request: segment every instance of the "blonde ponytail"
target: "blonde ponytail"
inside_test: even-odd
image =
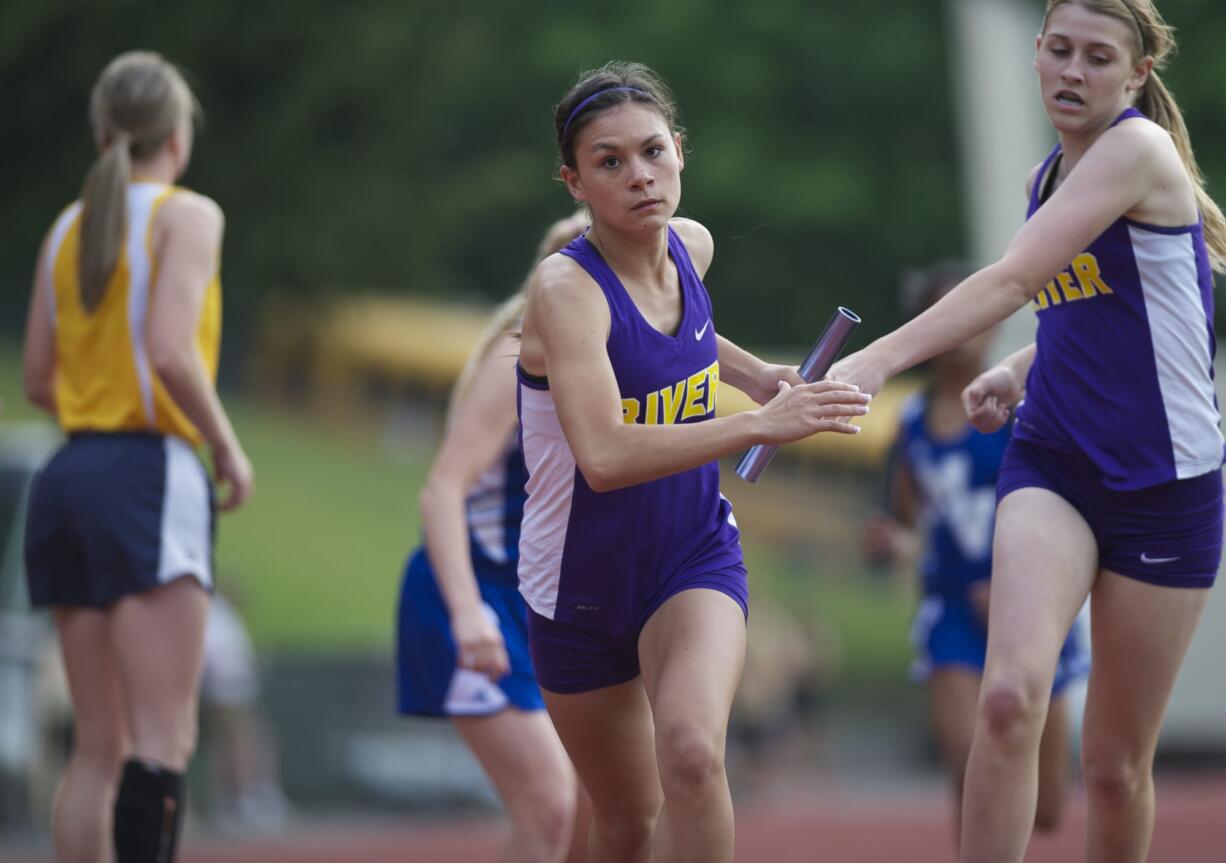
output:
[[[92,313],[100,304],[108,282],[118,262],[126,230],[127,216],[126,193],[131,171],[130,147],[131,137],[125,132],[117,132],[86,175],[81,195],[82,209],[79,249],[79,285],[81,306]]]
[[[1226,221],[1220,208],[1207,192],[1205,178],[1196,160],[1187,128],[1181,111],[1174,98],[1159,77],[1156,70],[1152,70],[1138,95],[1135,105],[1139,110],[1169,133],[1190,177],[1194,183],[1198,207],[1202,216],[1205,241],[1212,268],[1219,272],[1226,272]]]
[[[102,303],[106,288],[120,259],[127,226],[127,187],[131,179],[133,160],[142,161],[154,156],[183,120],[198,115],[198,103],[178,69],[155,52],[135,51],[119,55],[108,64],[93,87],[90,100],[90,117],[95,139],[103,150],[85,178],[81,194],[82,211],[78,263],[81,305],[91,313]]]

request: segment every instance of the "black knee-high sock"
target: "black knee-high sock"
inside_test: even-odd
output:
[[[118,863],[170,863],[174,859],[184,802],[183,775],[150,761],[132,759],[125,763],[114,810],[114,842]]]

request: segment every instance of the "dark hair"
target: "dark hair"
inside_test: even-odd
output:
[[[579,132],[600,112],[615,106],[633,101],[648,105],[658,112],[673,131],[684,136],[684,129],[679,125],[678,110],[672,93],[659,76],[643,64],[623,61],[612,61],[597,69],[584,72],[556,106],[554,112],[555,133],[560,156],[564,165],[575,168],[574,145]]]
[[[950,258],[938,261],[922,268],[904,271],[900,287],[900,299],[904,312],[910,317],[917,315],[933,304],[959,283],[974,273],[976,269],[968,263],[959,259]]]

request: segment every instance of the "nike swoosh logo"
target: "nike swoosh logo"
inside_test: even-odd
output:
[[[705,333],[711,322],[709,318],[700,330],[695,330],[694,334],[696,341],[701,341]]]
[[[1157,564],[1173,562],[1180,560],[1180,556],[1159,558],[1149,557],[1147,553],[1141,553],[1140,558],[1141,562],[1147,564]]]

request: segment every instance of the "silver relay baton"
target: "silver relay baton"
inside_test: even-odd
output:
[[[855,313],[848,309],[840,306],[827,324],[817,341],[813,345],[798,368],[799,375],[807,384],[823,379],[844,348],[861,320]],[[755,444],[743,455],[736,468],[737,475],[751,483],[756,482],[778,449],[778,445]]]

